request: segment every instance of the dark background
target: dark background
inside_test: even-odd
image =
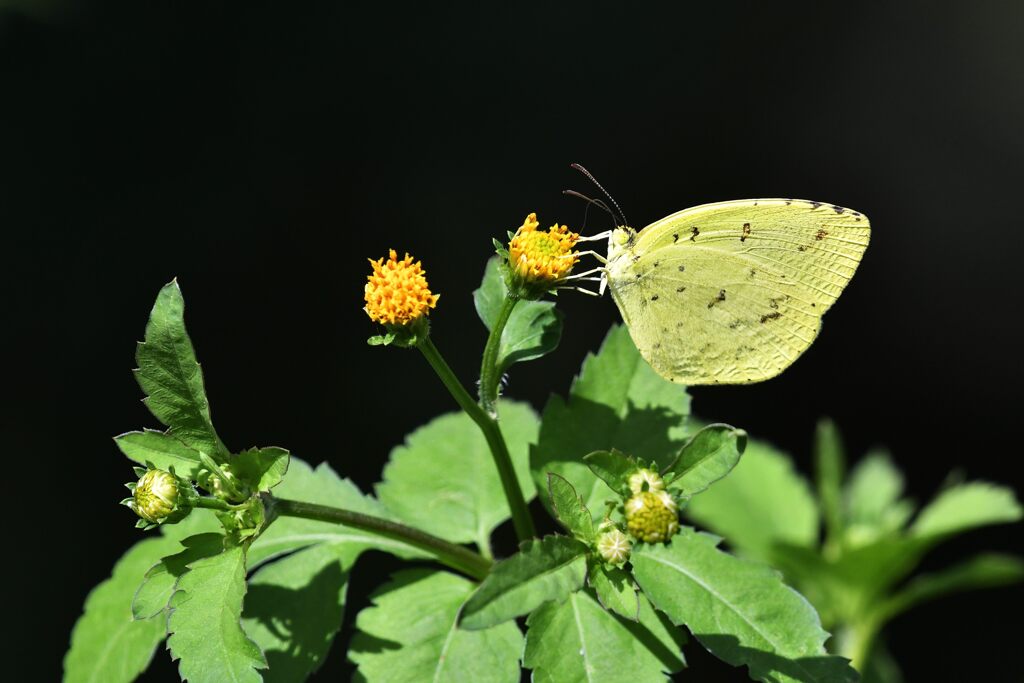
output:
[[[187,298],[189,328],[202,361],[218,430],[231,448],[277,444],[310,461],[327,460],[367,490],[402,435],[453,404],[417,354],[365,346],[374,329],[360,308],[368,257],[406,249],[423,260],[441,303],[432,318],[437,342],[464,381],[473,382],[484,334],[470,303],[491,244],[531,211],[578,228],[584,207],[559,193],[564,187],[591,190],[567,165],[582,162],[611,190],[637,227],[689,205],[731,198],[793,196],[838,203],[869,214],[874,234],[863,265],[809,352],[779,379],[748,387],[693,389],[697,413],[737,424],[792,451],[805,471],[814,422],[823,413],[836,417],[855,455],[878,442],[890,446],[917,500],[927,499],[952,469],[1021,487],[1018,432],[1023,338],[1020,315],[1024,136],[1024,6],[1020,3],[675,3],[659,8],[613,3],[508,4],[489,8],[334,2],[272,3],[86,2],[0,3],[0,186],[5,317],[5,458],[17,476],[4,487],[24,497],[8,508],[7,566],[16,572],[3,604],[27,620],[23,653],[41,681],[54,678],[85,594],[140,534],[119,501],[132,471],[109,437],[154,423],[131,376],[134,348],[158,287],[177,275]],[[1020,590],[1016,588],[957,597],[918,610],[891,625],[891,644],[911,681],[1019,680]],[[566,332],[556,354],[515,369],[508,392],[541,407],[549,391],[565,392],[585,352],[595,349],[617,313],[611,301],[565,295]],[[938,567],[971,549],[1021,550],[1019,526],[988,529],[936,553],[927,566]],[[348,617],[394,561],[371,554],[356,568]],[[691,646],[691,680],[746,681],[745,672],[713,664]],[[337,649],[321,680],[348,676]],[[175,676],[161,650],[153,679]],[[590,233],[607,227],[592,214]],[[19,542],[34,549],[19,561]]]

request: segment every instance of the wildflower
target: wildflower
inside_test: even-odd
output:
[[[656,492],[665,490],[664,482],[657,472],[642,467],[628,478],[628,484],[630,489],[633,494],[638,494],[644,491],[652,491]]]
[[[599,555],[607,562],[611,564],[620,565],[627,561],[631,551],[632,545],[627,536],[618,528],[611,524],[602,526],[603,531],[598,535],[596,542],[596,548]]]
[[[166,521],[179,510],[179,479],[171,472],[157,469],[141,470],[141,476],[136,483],[127,485],[134,495],[122,501],[140,517],[140,526],[158,525]]]
[[[671,495],[665,491],[654,491],[648,490],[636,494],[626,501],[624,508],[628,531],[637,539],[648,543],[665,542],[679,530],[678,507]]]
[[[435,308],[439,295],[431,294],[421,263],[416,261],[407,253],[400,261],[395,250],[390,250],[388,259],[369,260],[373,268],[373,273],[368,276],[364,291],[366,305],[364,309],[371,319],[386,325],[406,326],[428,314],[430,309]]]
[[[579,253],[573,250],[579,238],[578,234],[568,230],[568,226],[555,224],[546,231],[538,230],[539,226],[535,213],[530,213],[511,238],[508,251],[508,262],[512,281],[537,296],[557,285],[568,276],[579,259]]]

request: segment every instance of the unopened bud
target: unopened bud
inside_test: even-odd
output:
[[[152,524],[159,524],[177,510],[179,495],[178,479],[172,473],[157,469],[150,469],[143,474],[134,487],[132,499],[126,499],[126,504],[142,519]]]
[[[597,536],[596,548],[600,556],[607,562],[613,564],[620,565],[628,560],[632,546],[631,542],[625,534],[615,526]]]
[[[633,494],[638,494],[647,491],[664,491],[665,487],[664,482],[658,473],[649,469],[643,468],[638,470],[629,477],[628,484],[630,489]]]

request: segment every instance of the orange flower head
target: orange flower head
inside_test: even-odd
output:
[[[430,309],[434,308],[440,295],[431,294],[421,263],[416,261],[407,253],[400,261],[395,250],[390,250],[388,259],[369,260],[373,270],[364,288],[365,310],[372,320],[390,326],[407,326],[428,314]]]
[[[579,259],[579,254],[573,250],[580,236],[568,230],[567,226],[555,224],[546,231],[538,230],[539,224],[535,213],[530,213],[511,239],[509,246],[509,265],[516,277],[526,283],[552,286],[568,276]]]

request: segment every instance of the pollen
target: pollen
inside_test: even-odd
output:
[[[388,325],[405,326],[428,314],[430,309],[434,308],[440,295],[431,293],[421,263],[415,260],[407,253],[400,261],[395,250],[390,250],[388,259],[369,260],[374,272],[369,275],[364,289],[365,311],[373,321]]]
[[[530,213],[513,236],[509,245],[509,264],[515,274],[525,282],[538,283],[556,283],[567,276],[579,259],[579,254],[573,250],[579,238],[579,234],[569,231],[568,226],[555,224],[546,231],[538,230],[539,226],[535,213]]]

